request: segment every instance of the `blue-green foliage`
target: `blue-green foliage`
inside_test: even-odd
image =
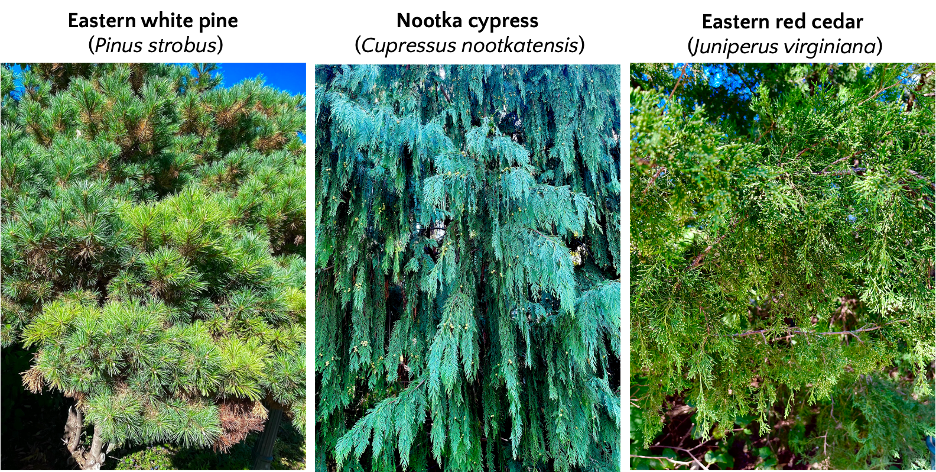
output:
[[[496,66],[321,66],[316,69],[316,307],[317,445],[327,466],[345,470],[423,470],[433,463],[447,470],[502,470],[532,467],[560,470],[615,469],[618,460],[620,323],[619,146],[619,69],[613,66]]]

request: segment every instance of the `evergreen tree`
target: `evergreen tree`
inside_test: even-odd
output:
[[[767,455],[784,448],[819,468],[928,468],[930,459],[923,436],[934,434],[933,385],[934,349],[934,112],[932,64],[634,65],[631,71],[631,298],[630,302],[633,456],[665,457],[664,466],[723,461],[716,442],[666,452],[654,439],[664,426],[664,412],[680,401],[693,415],[695,441],[730,441],[743,434],[771,440]],[[632,467],[658,467],[661,461],[632,458]],[[745,426],[755,417],[759,433]]]
[[[82,469],[99,468],[108,452],[124,444],[163,442],[225,450],[262,427],[270,409],[287,409],[300,429],[304,423],[305,381],[305,188],[304,155],[305,99],[264,86],[261,78],[222,89],[215,65],[107,64],[34,64],[2,67],[2,346],[20,345],[35,352],[32,367],[21,376],[25,387],[36,394],[47,388],[74,399],[66,427],[65,444]],[[90,439],[90,445],[81,435],[87,426]]]
[[[617,66],[409,66],[322,66],[316,68],[316,196],[316,462],[319,470],[518,470],[521,466],[549,470],[617,470],[619,461],[620,173],[620,72]]]

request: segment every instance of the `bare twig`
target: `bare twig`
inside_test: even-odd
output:
[[[816,175],[821,175],[825,174],[827,170],[836,164],[843,161],[848,160],[860,154],[863,151],[859,150],[852,154],[838,159],[834,161],[828,165],[821,171]]]
[[[814,148],[820,144],[827,140],[827,137],[823,137],[820,141],[800,151],[796,156],[797,159],[801,156],[806,152]]]
[[[676,450],[684,452],[690,455],[695,463],[699,465],[703,470],[710,470],[702,462],[697,459],[695,455],[691,451],[691,450],[676,446],[660,445],[653,445],[649,447],[662,448],[667,448]]]
[[[666,457],[662,456],[651,456],[635,455],[631,454],[630,457],[635,458],[639,458],[659,460],[661,461],[665,460],[677,465],[687,466],[691,466],[693,464],[692,462],[680,461]]]
[[[732,230],[744,219],[739,219],[732,224],[730,228],[698,255],[694,259],[691,265],[687,270],[691,270],[701,265],[703,257],[732,232]]]
[[[764,131],[758,134],[758,135],[754,142],[755,145],[759,142],[762,137],[767,134],[774,130],[776,127],[776,122],[772,121],[769,127]],[[782,151],[781,154],[782,156]]]
[[[856,336],[856,333],[875,331],[892,324],[907,322],[909,320],[903,319],[868,328],[864,328],[847,331],[823,332],[804,331],[799,329],[788,329],[788,333],[792,333],[789,335],[784,337],[776,338],[773,340],[787,339],[794,334],[802,334],[807,335],[811,334],[816,335],[847,335]],[[764,336],[763,333],[769,332],[769,329],[763,329],[728,335],[723,335],[721,336],[742,337],[758,334]]]
[[[650,180],[643,192],[645,195],[650,188],[655,182],[659,175],[666,170],[666,166],[661,166],[653,175]]]
[[[668,103],[671,99],[672,99],[675,92],[678,88],[680,85],[682,80],[685,75],[686,69],[689,63],[685,63],[681,71],[681,74],[673,88],[667,100]]]
[[[873,99],[885,91],[895,86],[900,85],[900,82],[898,82],[886,87],[880,89],[871,96],[866,99],[857,105],[856,108]]]

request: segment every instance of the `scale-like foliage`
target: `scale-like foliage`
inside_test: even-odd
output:
[[[745,414],[758,416],[761,436],[781,435],[792,424],[790,448],[819,465],[836,468],[877,468],[899,461],[909,468],[924,452],[924,434],[933,435],[934,290],[934,143],[933,66],[929,65],[735,65],[700,66],[636,65],[631,74],[631,377],[635,394],[631,404],[643,410],[640,448],[648,447],[662,427],[665,402],[682,401],[695,409],[696,438],[721,437]]]
[[[599,66],[478,66],[319,66],[316,70],[316,420],[317,464],[327,470],[425,470],[433,465],[448,470],[513,470],[524,466],[550,470],[616,470],[619,436],[620,181],[619,68]]]

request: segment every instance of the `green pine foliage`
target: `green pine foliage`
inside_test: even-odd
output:
[[[316,196],[316,462],[319,470],[521,470],[617,470],[619,461],[620,255],[620,72],[617,66],[409,66],[320,66],[316,68]]]
[[[639,416],[632,455],[661,456],[661,448],[649,448],[664,425],[665,405],[678,398],[694,409],[695,437],[702,440],[723,438],[749,415],[758,419],[761,437],[783,437],[785,447],[815,467],[847,469],[929,466],[924,436],[934,434],[933,371],[936,343],[934,336],[934,114],[933,64],[747,65],[635,65],[631,71],[631,298],[630,302],[632,407]],[[633,466],[650,466],[654,463],[632,460]],[[693,459],[681,454],[686,466]]]
[[[305,99],[263,85],[261,78],[222,89],[215,65],[107,64],[32,64],[2,67],[2,325],[3,347],[21,344],[35,353],[32,368],[23,374],[24,385],[36,394],[48,388],[74,398],[85,423],[103,442],[115,445],[163,442],[226,449],[239,432],[224,426],[223,405],[255,401],[253,413],[266,417],[260,402],[288,409],[301,429],[305,413],[305,182],[304,159]]]

